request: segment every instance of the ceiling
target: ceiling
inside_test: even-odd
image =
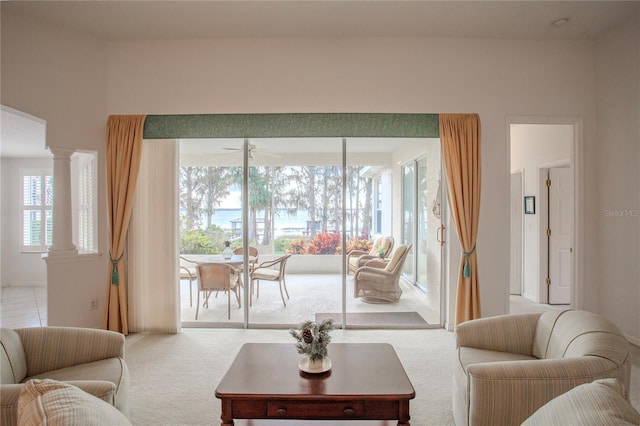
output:
[[[2,1],[2,8],[12,9],[63,25],[105,40],[155,40],[205,38],[286,37],[458,37],[516,39],[594,39],[638,8],[639,1],[407,1],[403,0],[379,1],[362,0],[242,1],[145,1]],[[569,18],[567,23],[556,28],[551,23],[562,18]]]
[[[287,37],[429,37],[549,40],[556,39],[581,40],[594,40],[640,8],[640,1],[406,1],[402,0],[382,1],[359,0],[245,1],[152,1],[54,1],[1,1],[0,8],[4,11],[26,14],[85,33],[106,41],[214,38]],[[2,110],[2,140],[0,144],[0,156],[35,156],[50,155],[43,149],[44,141],[34,139],[34,134],[42,134],[43,124],[36,120],[34,130],[27,129],[31,121],[13,117]],[[563,25],[552,25],[558,19],[568,19]]]
[[[52,158],[52,154],[45,148],[45,143],[46,125],[44,121],[29,115],[4,106],[1,107],[0,114],[0,157],[7,158]]]

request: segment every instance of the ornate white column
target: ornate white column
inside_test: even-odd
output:
[[[53,171],[54,189],[53,214],[53,233],[52,237],[53,243],[49,250],[49,256],[67,256],[77,254],[77,249],[72,240],[72,208],[71,175],[71,156],[74,152],[73,149],[49,147],[54,156],[54,167]]]

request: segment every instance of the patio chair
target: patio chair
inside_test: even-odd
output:
[[[291,254],[287,254],[274,260],[261,263],[251,271],[251,275],[250,306],[251,306],[254,289],[254,280],[256,283],[256,297],[259,297],[259,286],[261,280],[268,281],[277,281],[279,284],[279,289],[284,306],[286,306],[286,302],[284,297],[283,287],[288,299],[289,297],[288,291],[286,287],[285,276],[285,269],[287,260],[291,257]]]
[[[382,247],[385,251],[382,258],[388,258],[392,252],[394,245],[394,238],[390,236],[386,236],[377,239],[374,243],[370,251],[358,250],[352,250],[347,253],[347,274],[354,273],[359,267],[363,266],[367,261],[380,258],[379,251]]]
[[[399,282],[405,260],[412,248],[411,243],[407,246],[402,244],[398,246],[389,260],[384,260],[374,259],[370,260],[363,266],[357,269],[354,278],[354,297],[359,298],[368,303],[397,303],[402,293]]]
[[[188,259],[183,256],[179,256],[179,260],[180,270],[179,280],[188,279],[189,281],[190,307],[194,306],[193,305],[193,297],[192,284],[197,280],[196,271],[196,262]]]
[[[235,294],[240,309],[241,305],[239,291],[239,275],[234,267],[223,263],[213,263],[200,263],[196,265],[198,285],[198,293],[196,313],[196,321],[198,318],[200,303],[200,294],[204,293],[204,301],[202,306],[208,308],[208,303],[211,292],[226,291],[228,300],[228,319],[230,319],[231,291]]]
[[[259,253],[256,247],[249,246],[248,251],[248,255],[250,256],[249,263],[249,271],[253,270],[258,261]],[[244,247],[239,247],[233,251],[234,255],[244,256]],[[242,272],[242,267],[236,269],[240,272]]]

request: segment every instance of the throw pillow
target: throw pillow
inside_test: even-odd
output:
[[[118,409],[104,401],[70,384],[49,379],[35,379],[27,381],[20,394],[18,401],[18,423],[25,426],[38,425],[56,426],[75,425],[95,426],[110,425],[132,425],[129,421]]]

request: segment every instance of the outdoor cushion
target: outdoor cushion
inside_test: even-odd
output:
[[[401,245],[400,244],[393,254],[386,267],[385,270],[390,271],[392,271],[395,267],[404,254],[407,246]]]

